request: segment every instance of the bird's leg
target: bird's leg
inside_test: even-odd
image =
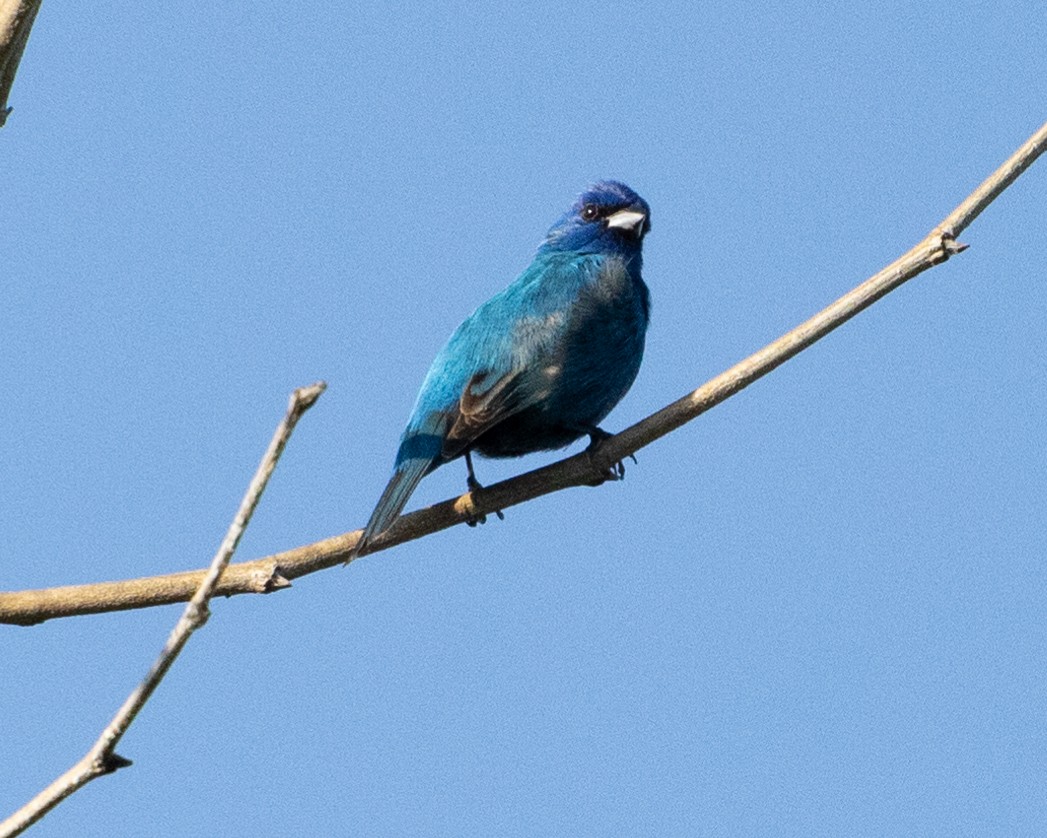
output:
[[[602,443],[613,435],[596,426],[584,429],[591,441],[587,449],[591,459]],[[592,485],[598,485],[607,480],[623,480],[625,475],[625,467],[623,461],[619,461],[607,469]],[[637,462],[635,455],[629,454],[632,461]]]
[[[467,467],[467,486],[470,491],[475,491],[481,489],[482,486],[475,476],[474,469],[471,458],[471,451],[467,449],[464,455]]]
[[[464,455],[467,467],[467,487],[472,494],[483,488],[475,476],[474,470],[471,458],[471,452],[467,449]],[[481,515],[470,518],[466,522],[470,527],[474,527],[478,524],[482,524],[486,523],[486,515]],[[495,513],[499,520],[504,520],[504,513],[500,510],[495,510]]]

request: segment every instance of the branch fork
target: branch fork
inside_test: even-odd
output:
[[[316,400],[326,387],[322,381],[309,387],[296,389],[292,394],[286,415],[279,425],[218,550],[158,657],[143,680],[129,696],[89,751],[71,768],[19,810],[0,823],[0,838],[10,838],[24,831],[67,797],[93,780],[131,765],[131,761],[117,754],[114,749],[162,680],[193,633],[207,622],[210,616],[209,603],[256,508],[279,458],[299,418]]]

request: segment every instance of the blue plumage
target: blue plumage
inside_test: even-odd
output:
[[[529,267],[510,285],[478,308],[457,328],[431,365],[400,443],[393,474],[353,552],[353,557],[394,522],[423,476],[456,457],[466,456],[470,489],[478,487],[472,472],[471,451],[491,457],[509,457],[564,447],[587,433],[595,444],[605,433],[597,426],[629,389],[641,364],[650,305],[648,290],[641,277],[641,241],[650,228],[650,209],[646,202],[624,184],[607,180],[594,185],[552,226]]]

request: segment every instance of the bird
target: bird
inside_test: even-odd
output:
[[[464,456],[470,492],[482,488],[475,476],[471,454],[504,458],[563,448],[587,434],[593,451],[609,434],[598,426],[634,383],[642,361],[651,305],[649,291],[642,278],[642,243],[652,224],[649,204],[622,182],[606,179],[590,186],[550,228],[528,267],[513,282],[473,311],[456,329],[434,359],[424,379],[400,442],[391,476],[348,560],[352,561],[394,523],[422,478],[440,466]]]

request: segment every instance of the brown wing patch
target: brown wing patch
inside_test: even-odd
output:
[[[450,458],[456,456],[487,430],[525,406],[519,392],[520,371],[509,372],[490,383],[492,372],[483,371],[473,375],[463,390],[443,447],[443,457]]]

